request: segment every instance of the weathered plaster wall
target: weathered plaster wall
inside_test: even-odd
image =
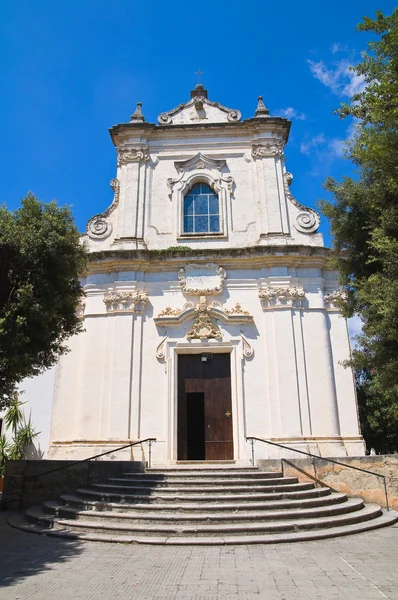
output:
[[[111,460],[105,461],[94,461],[76,464],[72,461],[34,460],[9,461],[6,466],[4,485],[1,507],[5,510],[24,510],[29,507],[40,504],[49,499],[56,499],[62,494],[74,492],[77,488],[91,485],[95,483],[103,483],[109,477],[121,477],[126,471],[133,472],[143,472],[145,468],[142,462]],[[58,469],[54,472],[46,473]]]
[[[154,462],[160,464],[176,460],[177,366],[179,353],[228,352],[231,356],[232,406],[235,459],[246,463],[250,456],[249,444],[244,440],[247,435],[271,438],[325,455],[347,456],[364,454],[363,443],[359,434],[353,381],[340,366],[340,362],[349,357],[346,325],[333,303],[327,301],[328,291],[338,285],[324,269],[305,266],[300,267],[227,268],[224,286],[220,294],[206,294],[207,306],[217,303],[222,311],[234,309],[237,304],[252,317],[252,322],[236,325],[213,317],[214,324],[220,329],[222,339],[187,339],[187,331],[191,329],[196,315],[179,324],[164,326],[155,320],[168,306],[171,311],[182,311],[187,301],[198,307],[200,297],[184,293],[177,275],[178,269],[171,266],[151,264],[147,271],[126,271],[89,275],[85,281],[86,301],[84,316],[85,332],[71,341],[72,352],[61,358],[57,374],[50,458],[84,458],[133,440],[154,437],[158,440],[153,449]],[[110,292],[145,293],[148,300],[137,312],[129,305],[120,305],[116,311],[110,311],[103,299]],[[275,289],[303,291],[300,299],[259,298],[259,294]],[[272,449],[261,448],[262,458],[277,456]]]
[[[321,459],[316,459],[316,474],[318,479],[335,490],[346,494],[351,497],[361,496],[366,502],[375,503],[385,507],[386,505],[383,480],[377,476],[352,469],[347,466],[336,465]],[[398,455],[386,455],[384,456],[369,456],[338,458],[334,459],[351,466],[377,473],[386,477],[388,499],[390,508],[398,511]],[[298,467],[300,471],[284,463],[284,473],[289,476],[298,476],[301,482],[313,478],[315,474],[312,459],[297,458],[292,451],[288,460]],[[281,467],[281,460],[260,460],[257,465],[263,470],[279,471]]]

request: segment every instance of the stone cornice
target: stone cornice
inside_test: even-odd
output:
[[[213,136],[216,131],[221,131],[223,135],[253,135],[266,132],[279,134],[286,143],[288,139],[291,125],[290,121],[281,117],[269,117],[266,119],[258,119],[254,118],[236,122],[207,123],[160,125],[138,122],[117,124],[109,129],[110,135],[115,146],[117,146],[126,139],[143,135],[147,140],[152,139],[162,139],[175,138],[177,130],[181,133],[185,131],[189,134],[197,136],[199,131],[209,131]]]
[[[138,250],[113,250],[98,252],[92,252],[89,256],[89,262],[86,273],[100,273],[122,270],[144,270],[148,271],[171,270],[177,270],[184,267],[188,262],[197,261],[204,262],[219,262],[224,268],[238,269],[265,268],[269,266],[285,265],[293,267],[304,267],[327,268],[327,263],[331,252],[328,248],[292,245],[293,246],[258,246],[250,248],[227,248],[207,250],[197,249],[176,251]]]

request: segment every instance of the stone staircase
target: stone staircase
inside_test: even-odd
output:
[[[383,512],[378,505],[364,505],[361,498],[348,498],[345,494],[332,492],[328,487],[315,488],[312,482],[300,483],[296,477],[284,477],[280,472],[263,472],[254,467],[240,468],[233,466],[186,466],[148,470],[144,473],[125,473],[122,478],[109,478],[106,483],[78,489],[74,493],[61,495],[58,500],[45,502],[41,507],[28,508],[24,519],[12,524],[25,530],[53,535],[99,541],[154,544],[197,545],[272,543],[320,539],[361,532],[389,525],[398,520],[396,511]]]

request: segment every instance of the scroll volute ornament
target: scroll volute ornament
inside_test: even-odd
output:
[[[302,233],[315,233],[319,227],[320,223],[320,216],[315,210],[304,206],[298,202],[289,189],[293,179],[293,175],[288,172],[284,172],[283,179],[284,189],[286,197],[300,212],[294,217],[294,226],[296,230]]]
[[[87,222],[86,231],[88,236],[93,239],[99,240],[107,238],[112,232],[112,225],[109,221],[108,218],[118,205],[119,204],[120,188],[120,184],[119,180],[115,178],[110,181],[110,185],[114,193],[114,198],[112,204],[104,212],[94,216]]]

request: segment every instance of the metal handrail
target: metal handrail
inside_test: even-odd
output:
[[[152,443],[156,442],[158,438],[145,438],[147,439],[137,441],[102,453],[94,456],[71,463],[67,465],[63,465],[54,469],[33,475],[28,476],[24,479],[32,479],[41,477],[45,475],[69,468],[78,464],[82,464],[103,456],[110,454],[114,452],[147,442],[148,444],[148,467],[151,467],[151,452]]]
[[[389,512],[388,494],[387,491],[386,478],[385,476],[375,472],[340,462],[334,459],[329,458],[320,456],[307,452],[290,447],[274,442],[260,438],[252,436],[247,436],[245,439],[251,443],[252,464],[254,467],[254,441],[259,441],[265,443],[291,451],[308,456],[314,459],[319,459],[327,461],[332,463],[359,471],[374,475],[383,479],[385,497],[386,501],[386,508]]]

